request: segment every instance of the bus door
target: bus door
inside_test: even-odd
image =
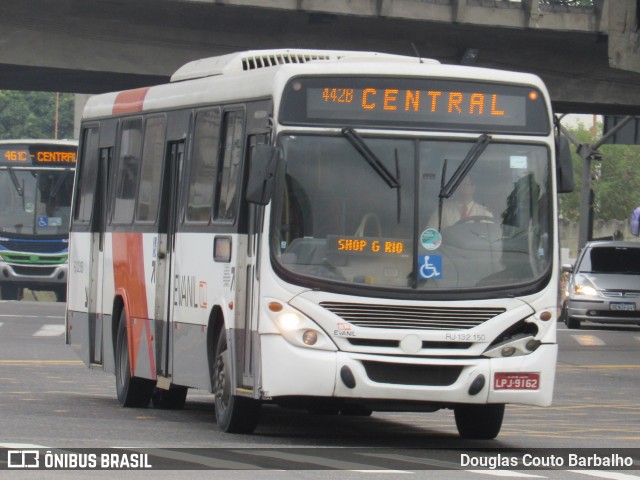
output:
[[[90,362],[94,364],[103,364],[103,335],[104,297],[103,293],[104,263],[104,240],[106,224],[109,177],[109,168],[111,160],[112,147],[98,149],[98,163],[96,171],[96,188],[94,200],[91,243],[90,272],[97,272],[89,277],[88,309],[89,317]],[[111,301],[107,306],[110,312]]]
[[[261,253],[260,249],[264,216],[264,207],[249,203],[248,222],[247,258],[246,269],[246,293],[244,311],[244,335],[242,348],[238,348],[238,353],[242,355],[239,363],[242,367],[242,385],[253,387],[257,368],[256,366],[259,358],[259,353],[257,349],[259,345],[258,334],[258,308],[260,273],[259,269]],[[250,135],[248,141],[248,162],[246,168],[249,168],[249,163],[256,145],[261,144],[266,144],[268,140],[268,134]]]
[[[172,330],[171,325],[172,311],[172,277],[171,273],[173,253],[175,252],[175,236],[178,220],[178,193],[184,158],[185,146],[185,140],[167,143],[166,159],[164,167],[166,174],[162,176],[167,180],[162,187],[159,229],[153,272],[154,277],[152,281],[155,285],[155,303],[154,318],[164,320],[157,323],[157,329],[163,330],[157,334],[157,338],[162,339],[161,345],[156,346],[161,349],[160,364],[160,375],[168,379],[171,375]],[[163,379],[159,377],[159,387]],[[169,388],[167,384],[164,388]]]

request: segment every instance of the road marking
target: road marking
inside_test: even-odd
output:
[[[0,443],[0,448],[15,449],[39,449],[50,448],[45,446],[40,445],[23,443]]]
[[[261,456],[284,461],[296,463],[304,463],[314,465],[318,465],[335,469],[364,473],[390,473],[394,474],[405,473],[414,473],[406,470],[385,469],[357,462],[345,461],[337,459],[317,457],[312,454],[308,455],[299,453],[289,453],[284,451],[264,450],[252,450],[247,454],[250,456]],[[236,450],[234,453],[245,453]]]
[[[585,475],[614,480],[635,480],[640,479],[640,477],[635,475],[631,475],[623,473],[617,472],[600,471],[580,470],[566,470],[569,472]]]
[[[435,467],[440,467],[453,470],[465,471],[475,473],[505,477],[526,478],[547,478],[542,476],[524,473],[508,470],[475,470],[463,469],[459,463],[447,461],[443,461],[430,458],[422,458],[405,455],[392,454],[370,453],[362,453],[359,455],[372,456],[377,458],[381,458],[425,465]]]
[[[65,334],[65,326],[56,324],[54,325],[51,324],[47,325],[43,325],[38,331],[33,334],[33,336],[59,336]]]
[[[549,478],[543,476],[518,472],[507,470],[465,470],[468,472],[487,475],[497,476],[501,477],[524,478]]]
[[[84,363],[80,360],[0,360],[0,364],[18,365],[23,364],[48,364],[52,365],[59,364],[80,364]]]
[[[606,343],[599,338],[593,335],[578,335],[574,334],[570,336],[572,336],[580,345],[585,346],[602,346]]]

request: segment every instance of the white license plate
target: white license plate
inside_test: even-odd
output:
[[[609,304],[609,309],[613,311],[635,311],[636,307],[635,303],[629,302],[613,302]]]

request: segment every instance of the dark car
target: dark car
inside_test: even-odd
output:
[[[563,265],[563,271],[571,273],[567,284],[566,298],[563,304],[561,317],[569,328],[580,328],[581,322],[586,321],[599,323],[632,324],[640,324],[640,243],[615,241],[594,241],[586,244],[579,256],[575,265]]]

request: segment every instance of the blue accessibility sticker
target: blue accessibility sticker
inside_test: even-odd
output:
[[[434,254],[424,255],[426,254],[422,254],[418,256],[418,270],[420,279],[442,279],[442,256]]]

